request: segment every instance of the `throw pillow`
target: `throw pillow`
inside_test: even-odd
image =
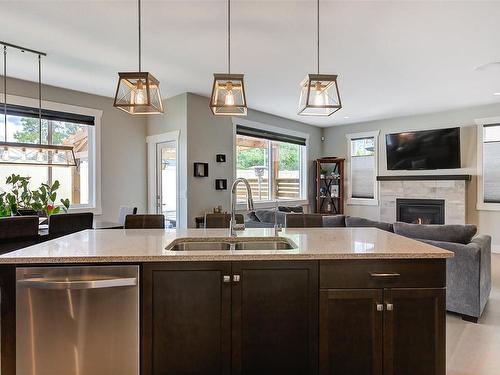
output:
[[[415,224],[399,222],[394,223],[394,233],[407,237],[429,240],[449,242],[465,244],[469,243],[477,232],[477,227],[471,224],[461,225],[433,225]]]

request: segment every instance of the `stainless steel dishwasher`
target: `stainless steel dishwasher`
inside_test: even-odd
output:
[[[35,267],[17,268],[16,273],[16,375],[139,375],[139,266],[103,266],[65,267]]]

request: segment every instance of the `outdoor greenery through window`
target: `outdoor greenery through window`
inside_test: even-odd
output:
[[[252,188],[253,197],[255,201],[295,200],[303,198],[302,186],[303,154],[304,146],[296,144],[253,137],[238,134],[236,137],[236,177],[241,177],[245,178],[249,181]],[[245,194],[243,186],[240,185],[238,191],[238,200],[243,202]]]
[[[61,121],[42,119],[42,144],[64,145],[73,147],[78,167],[33,166],[29,165],[0,165],[0,192],[6,191],[10,188],[5,184],[7,176],[15,174],[31,178],[29,183],[33,186],[38,186],[42,183],[52,184],[56,179],[61,183],[58,192],[58,199],[69,199],[72,206],[87,205],[92,203],[90,187],[89,150],[92,150],[93,140],[93,126]],[[7,115],[7,142],[39,144],[39,122],[37,118]],[[2,120],[0,140],[4,141],[4,126]]]
[[[374,178],[376,158],[375,149],[375,137],[364,137],[362,138],[352,138],[350,141],[350,190],[351,194],[350,198],[365,199],[375,199]]]

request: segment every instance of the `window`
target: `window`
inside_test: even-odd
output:
[[[483,209],[500,210],[500,118],[496,119],[490,119],[478,120],[480,123],[478,130],[478,209]]]
[[[348,142],[348,204],[354,204],[378,205],[376,174],[377,176],[377,141],[379,132],[373,132],[353,134],[346,135]]]
[[[41,143],[47,144],[73,146],[77,167],[38,166],[22,165],[0,165],[0,191],[11,189],[4,183],[8,175],[15,174],[31,177],[30,183],[31,189],[36,189],[43,183],[51,184],[57,180],[61,183],[57,193],[57,200],[69,198],[72,209],[97,209],[96,213],[99,213],[96,184],[96,135],[95,116],[49,110],[44,107],[42,114],[42,122]],[[30,104],[34,104],[31,99],[18,98],[23,102],[23,106],[19,105],[9,104],[7,108],[7,131],[5,132],[3,121],[0,126],[0,140],[4,142],[6,133],[8,142],[35,144],[39,142],[39,130],[38,109],[24,106],[26,101]],[[59,106],[68,109],[79,109],[75,107],[49,103],[53,106]],[[100,111],[81,109],[85,111],[92,111],[100,117]],[[3,107],[0,116],[3,120]]]
[[[297,200],[306,199],[305,178],[305,139],[237,125],[236,139],[236,177],[245,177],[250,183],[254,202]],[[238,188],[238,201],[243,203],[245,195],[244,188],[241,184]]]

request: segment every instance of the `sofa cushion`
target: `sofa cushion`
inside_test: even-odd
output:
[[[346,225],[345,220],[345,216],[343,215],[324,215],[322,219],[323,227],[345,227]]]
[[[246,214],[247,220],[247,221],[260,222],[260,221],[256,215],[255,211],[250,211]]]
[[[285,216],[288,214],[285,212],[278,212],[277,213],[275,209],[263,209],[261,210],[257,210],[256,209],[255,214],[257,218],[260,222],[270,223],[274,224],[275,222],[275,215],[276,217],[276,223],[279,224],[284,225],[285,223]]]
[[[375,221],[363,218],[357,217],[347,216],[346,215],[345,220],[346,227],[373,227],[390,232],[394,232],[393,225],[394,224],[383,222]]]
[[[469,224],[463,225],[434,225],[414,224],[399,222],[394,223],[394,233],[407,237],[437,241],[467,244],[472,240],[477,231],[477,226]]]
[[[275,211],[273,210],[266,209],[263,209],[259,210],[255,210],[255,214],[259,221],[262,222],[274,222],[275,218]]]
[[[278,209],[278,211],[290,213],[303,213],[303,206],[279,206]]]

